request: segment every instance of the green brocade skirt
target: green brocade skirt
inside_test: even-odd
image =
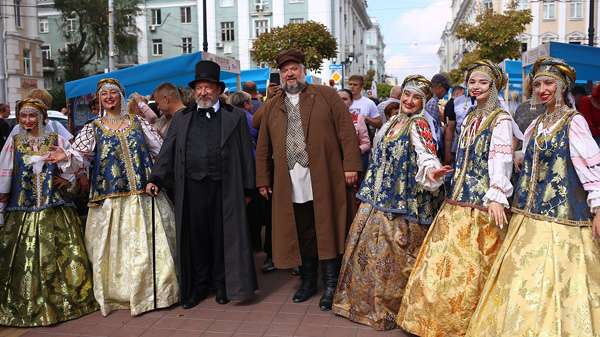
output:
[[[56,206],[35,212],[17,211],[8,212],[5,218],[5,226],[0,229],[0,325],[21,327],[44,326],[80,317],[100,309],[94,298],[91,269],[82,238],[80,221],[72,207]]]

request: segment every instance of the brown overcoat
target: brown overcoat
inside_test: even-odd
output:
[[[355,214],[354,189],[346,186],[344,171],[362,171],[362,164],[356,132],[348,109],[335,90],[326,86],[309,84],[300,94],[300,112],[308,156],[313,192],[318,254],[321,260],[334,258],[344,252],[346,234]],[[287,164],[286,146],[287,114],[283,92],[263,104],[259,110],[261,119],[256,155],[256,187],[272,186],[273,191],[272,200],[272,236],[273,260],[277,268],[289,268],[302,265],[294,217],[290,177]]]

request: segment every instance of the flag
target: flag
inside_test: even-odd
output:
[[[372,93],[372,97],[378,98],[376,97],[378,97],[377,90],[377,84],[376,80],[373,80],[372,83],[371,89]]]

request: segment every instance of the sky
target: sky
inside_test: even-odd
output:
[[[440,38],[447,22],[451,20],[451,0],[420,0],[416,1],[410,0],[367,0],[367,11],[370,17],[375,17],[379,23],[386,47],[384,52],[386,63],[385,68],[388,75],[396,76],[400,85],[407,75],[420,74],[429,79],[439,71],[439,60],[437,52],[441,42]]]

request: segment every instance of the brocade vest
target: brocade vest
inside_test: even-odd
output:
[[[591,225],[593,217],[587,204],[587,193],[584,189],[578,177],[571,159],[568,135],[571,121],[579,112],[575,110],[570,110],[556,123],[560,123],[551,132],[536,137],[538,129],[542,126],[539,118],[533,130],[533,135],[527,146],[520,177],[515,189],[515,196],[512,206],[513,212],[523,214],[540,220],[551,221],[567,225],[584,226]]]
[[[143,130],[136,116],[129,115],[130,125],[127,129],[118,132],[110,130],[104,127],[99,120],[94,121],[93,127],[96,139],[96,152],[91,182],[89,207],[98,206],[97,202],[107,198],[125,196],[144,193],[146,184],[150,175],[152,167],[152,162],[150,154],[145,142]]]
[[[23,143],[18,135],[13,137],[14,143],[14,162],[13,173],[11,181],[11,190],[6,209],[8,211],[28,211],[33,212],[60,205],[75,206],[68,195],[53,185],[53,176],[60,174],[56,164],[44,163],[40,174],[35,174],[33,170],[33,165],[28,164],[30,156],[39,156],[49,151],[49,145],[58,146],[58,137],[56,133],[50,133],[41,147],[39,151],[34,151],[28,143]]]
[[[356,198],[371,205],[375,208],[385,212],[398,213],[407,220],[417,222],[421,224],[431,224],[435,217],[443,201],[444,194],[443,187],[433,192],[427,190],[416,181],[416,175],[419,169],[416,152],[411,137],[411,131],[414,123],[423,123],[428,126],[428,121],[421,116],[412,118],[400,129],[398,133],[388,137],[387,133],[393,124],[386,130],[380,131],[385,133],[382,139],[373,150],[371,161]]]
[[[447,197],[447,202],[453,204],[485,210],[483,198],[486,194],[490,187],[488,162],[490,146],[494,127],[498,119],[504,115],[509,115],[506,111],[499,108],[491,113],[479,126],[468,144],[467,143],[467,133],[471,131],[468,127],[462,130],[457,150],[455,170]],[[466,118],[465,125],[468,125],[476,119],[480,118],[476,112],[472,112]]]

